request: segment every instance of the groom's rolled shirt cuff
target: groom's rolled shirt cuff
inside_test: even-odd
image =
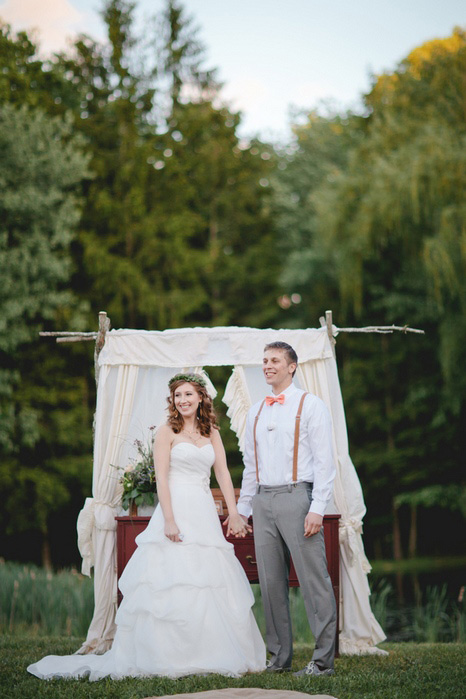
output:
[[[309,510],[310,513],[314,513],[319,515],[323,517],[325,513],[328,503],[328,502],[321,501],[314,499],[312,499]]]
[[[238,513],[248,518],[252,515],[252,508],[250,504],[242,503],[238,502],[237,507]]]

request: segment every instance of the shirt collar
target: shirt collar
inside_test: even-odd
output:
[[[298,390],[294,384],[295,383],[291,383],[286,389],[279,394],[278,395],[284,394],[287,398],[288,397],[290,396]],[[273,395],[275,395],[272,390],[270,390],[269,395],[275,396]]]

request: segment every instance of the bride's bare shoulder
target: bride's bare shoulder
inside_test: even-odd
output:
[[[171,427],[168,423],[166,423],[159,426],[156,431],[155,437],[156,441],[161,442],[167,442],[171,443],[174,439],[175,435]]]

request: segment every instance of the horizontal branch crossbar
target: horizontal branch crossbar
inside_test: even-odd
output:
[[[49,336],[68,337],[87,338],[92,339],[97,337],[97,332],[80,332],[58,331],[43,331],[39,332],[39,336]]]
[[[97,333],[89,336],[79,336],[61,337],[57,337],[56,340],[57,343],[73,342],[88,341],[93,341],[97,337]]]
[[[389,334],[396,331],[407,333],[425,334],[425,331],[420,329],[411,328],[407,325],[403,326],[398,326],[393,325],[389,326],[369,326],[361,328],[341,328],[334,326],[337,333],[343,332],[354,333],[372,333]]]
[[[349,333],[365,333],[390,334],[395,331],[405,333],[425,334],[425,330],[411,328],[407,325],[403,326],[368,326],[360,328],[340,328],[333,325],[333,332],[335,332],[335,336],[342,332]],[[82,332],[60,331],[43,331],[38,334],[43,337],[55,337],[57,343],[86,341],[95,340],[98,336],[98,332]]]

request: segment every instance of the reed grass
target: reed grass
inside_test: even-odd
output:
[[[435,643],[444,642],[466,643],[466,614],[463,603],[452,599],[448,594],[446,585],[427,587],[424,593],[418,596],[415,604],[410,606],[398,606],[393,588],[388,581],[383,579],[371,596],[371,609],[384,630],[389,641],[406,641]],[[293,643],[298,644],[312,644],[314,639],[310,630],[300,589],[290,587],[290,609],[293,632]],[[263,636],[265,633],[265,622],[259,585],[252,585],[256,602],[254,609],[256,619]]]
[[[289,592],[290,608],[290,613],[292,622],[293,642],[300,644],[314,644],[314,638],[309,627],[303,599],[299,588],[290,588]],[[261,633],[265,638],[265,618],[261,598],[260,588],[258,584],[252,585],[255,599],[254,614]]]
[[[53,573],[33,565],[22,565],[0,560],[0,633],[16,634],[25,632],[32,635],[82,636],[86,634],[93,612],[93,581],[81,575],[74,569]]]
[[[93,580],[83,576],[74,569],[51,573],[35,566],[4,562],[0,558],[0,634],[27,634],[33,636],[85,636],[93,613]],[[453,600],[448,596],[446,586],[427,588],[423,594],[419,595],[414,605],[400,607],[390,583],[382,579],[372,593],[371,600],[372,609],[390,641],[445,642],[466,642],[466,616],[463,603]],[[290,588],[290,604],[293,632],[294,644],[312,644],[314,640],[308,624],[300,588]],[[255,598],[254,612],[261,632],[265,635],[265,622],[259,585],[252,585]]]

